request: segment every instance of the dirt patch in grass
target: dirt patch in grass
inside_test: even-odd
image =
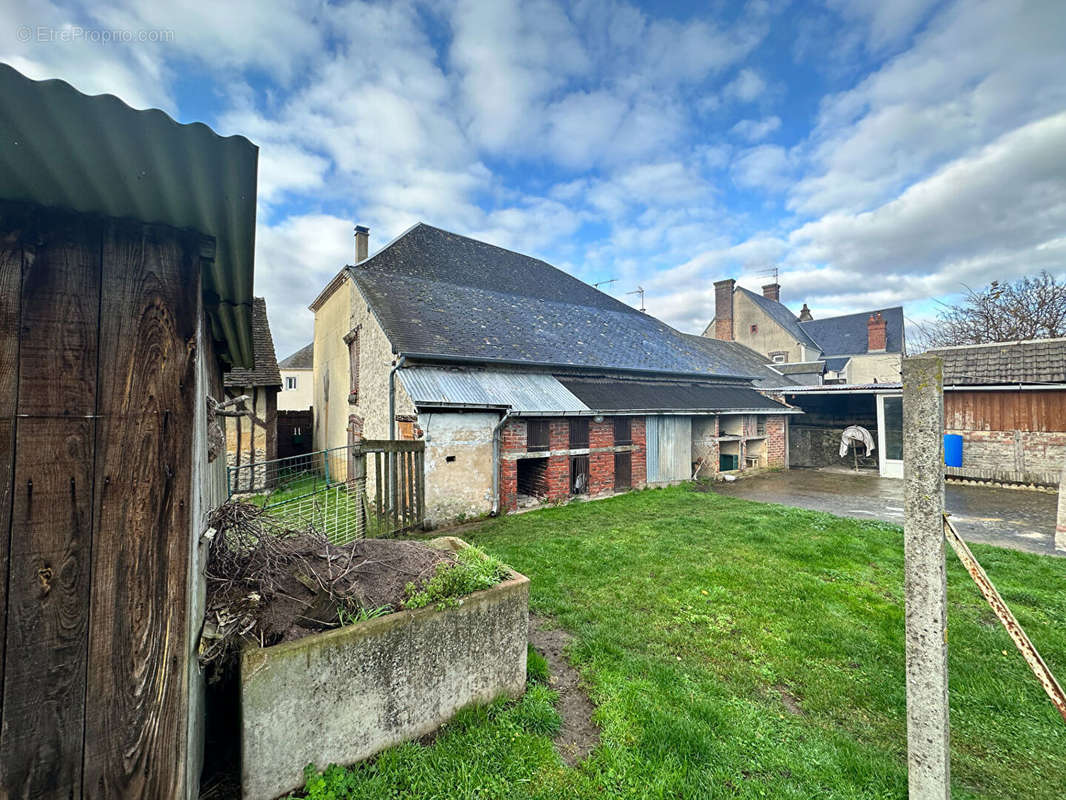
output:
[[[784,685],[777,685],[774,687],[780,695],[781,701],[785,708],[790,714],[798,716],[804,716],[805,712],[800,704],[799,698],[794,695]]]
[[[549,685],[559,696],[556,706],[562,720],[561,727],[553,742],[565,763],[573,767],[583,760],[595,749],[600,739],[600,731],[591,718],[595,709],[580,683],[580,676],[570,664],[564,652],[574,637],[562,629],[548,627],[550,621],[532,614],[529,621],[529,639],[534,648],[547,660],[549,668]]]

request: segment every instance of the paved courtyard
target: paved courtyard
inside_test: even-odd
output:
[[[823,511],[842,516],[882,520],[903,524],[903,481],[842,470],[794,469],[714,484],[720,494]],[[1045,492],[959,485],[948,483],[945,496],[946,507],[964,539],[1045,554],[1056,554],[1054,541],[1057,495]]]

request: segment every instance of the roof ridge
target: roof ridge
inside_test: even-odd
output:
[[[815,323],[843,319],[843,318],[860,316],[887,311],[892,311],[898,309],[902,312],[903,306],[901,305],[877,308],[865,311],[855,312],[833,316],[799,321],[799,325],[805,325],[809,323]]]
[[[1011,345],[1011,346],[1018,345],[1036,343],[1045,343],[1066,342],[1066,337],[1054,337],[1050,338],[1038,338],[1022,340],[1013,340],[975,344],[954,345],[930,348],[927,352],[938,352],[948,350],[954,350],[970,348],[993,347]]]

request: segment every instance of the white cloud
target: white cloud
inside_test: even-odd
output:
[[[780,118],[776,116],[770,116],[760,120],[746,119],[735,124],[731,130],[736,135],[750,142],[756,142],[764,139],[779,128],[781,124]]]
[[[734,159],[731,166],[731,174],[736,185],[743,188],[775,191],[785,189],[790,183],[791,166],[788,154],[783,147],[772,145],[761,145],[740,152]]]
[[[729,97],[745,102],[751,102],[759,98],[766,89],[767,85],[765,81],[755,70],[748,68],[741,69],[736,78],[724,87],[723,94]]]

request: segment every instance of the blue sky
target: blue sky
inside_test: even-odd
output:
[[[936,310],[931,297],[951,302],[963,288],[1039,271],[1066,272],[1066,21],[1060,0],[968,0],[941,2],[862,0],[634,3],[617,0],[448,0],[444,2],[53,2],[0,0],[8,27],[0,36],[0,58],[35,78],[62,77],[86,93],[114,93],[136,107],[161,107],[182,122],[204,121],[223,134],[243,134],[260,146],[256,292],[266,295],[279,357],[310,341],[313,320],[306,306],[353,252],[352,225],[370,225],[372,252],[418,220],[539,256],[589,282],[618,279],[604,289],[635,305],[637,285],[645,287],[647,310],[685,331],[699,332],[713,314],[713,281],[728,276],[757,289],[769,268],[779,268],[783,301],[795,310],[806,301],[817,317],[903,303],[909,318],[923,320]],[[129,31],[134,42],[102,42],[93,31]],[[71,42],[37,32],[80,30]]]

